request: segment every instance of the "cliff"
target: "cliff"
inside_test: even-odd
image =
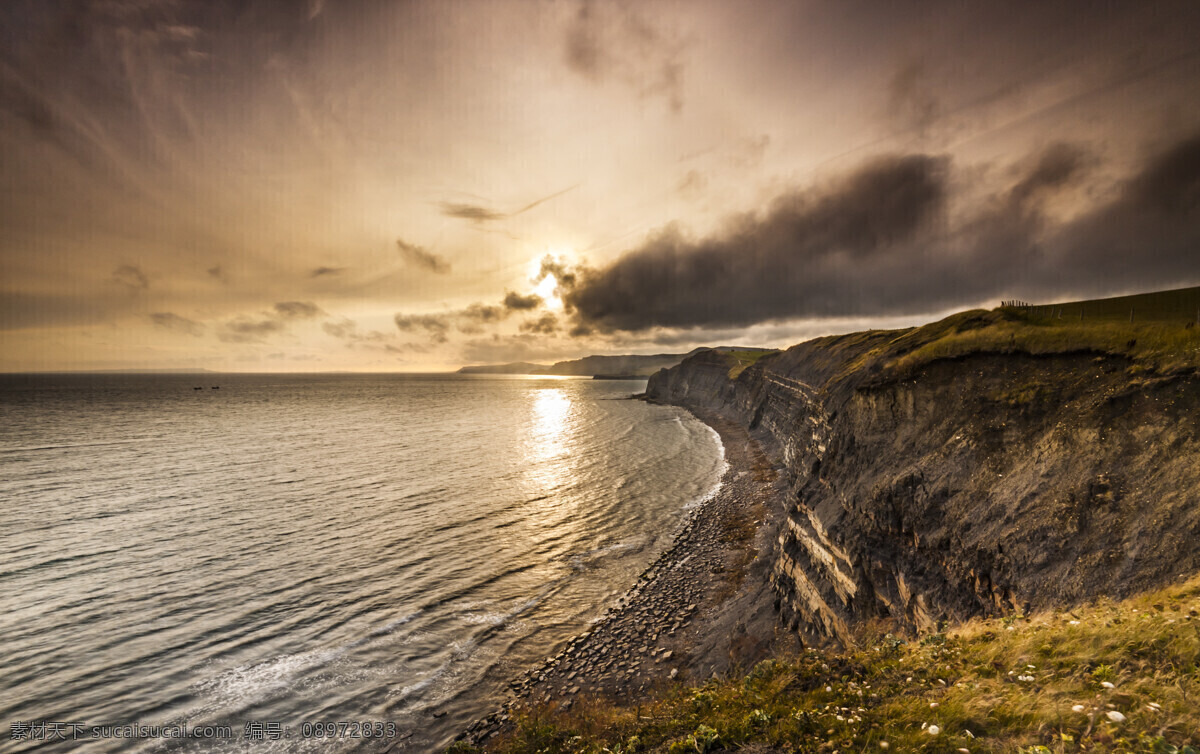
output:
[[[1085,602],[1101,595],[1121,597],[1200,572],[1200,329],[1179,322],[1127,324],[1049,321],[1019,310],[966,312],[921,328],[820,338],[742,365],[725,353],[704,351],[649,378],[648,398],[721,415],[744,425],[777,456],[789,476],[785,524],[772,557],[771,580],[787,623],[813,640],[847,640],[856,627],[874,618],[890,618],[912,631],[929,631],[948,621]]]

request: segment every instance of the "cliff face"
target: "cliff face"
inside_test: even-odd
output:
[[[1081,602],[1101,595],[1124,596],[1200,570],[1200,379],[1194,370],[1149,377],[1125,357],[1082,352],[1051,355],[979,353],[929,362],[905,373],[888,366],[920,343],[918,335],[877,332],[818,339],[765,359],[731,379],[724,355],[705,351],[651,377],[647,390],[649,398],[722,414],[749,427],[778,457],[791,479],[786,522],[775,552],[771,578],[786,618],[793,627],[816,637],[844,639],[857,621],[890,616],[912,630],[932,630],[939,621]]]

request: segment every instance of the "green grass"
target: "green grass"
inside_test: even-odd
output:
[[[1131,323],[1152,322],[1183,324],[1189,321],[1200,325],[1200,286],[1182,289],[1067,303],[1039,305],[1025,309],[1032,317],[1050,320],[1086,322],[1101,321],[1111,321]]]
[[[904,375],[913,373],[920,367],[937,360],[958,358],[974,353],[1018,353],[1037,355],[1092,353],[1126,358],[1143,370],[1163,373],[1200,367],[1200,328],[1186,324],[1162,322],[1129,323],[1116,321],[1075,321],[1037,318],[1018,309],[986,313],[986,322],[977,327],[951,329],[890,360],[887,365],[893,373]]]
[[[579,699],[570,710],[559,712],[552,706],[531,707],[518,713],[515,731],[489,745],[488,751],[528,754],[539,752],[683,752],[730,751],[754,744],[759,752],[959,752],[1186,752],[1200,749],[1200,579],[1116,603],[1104,601],[1074,611],[973,621],[944,633],[906,641],[888,634],[882,624],[862,628],[854,647],[837,653],[809,650],[797,657],[767,660],[739,677],[712,681],[702,686],[664,686],[657,698],[638,706],[623,706],[604,699]]]
[[[728,373],[729,380],[735,379],[746,369],[765,357],[772,356],[780,352],[778,351],[766,350],[755,350],[753,351],[732,351],[724,352],[726,358],[730,361],[732,365]]]

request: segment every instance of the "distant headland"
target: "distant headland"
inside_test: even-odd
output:
[[[472,366],[464,366],[457,371],[462,374],[503,374],[569,376],[587,376],[603,379],[645,379],[659,370],[675,366],[685,359],[703,351],[716,351],[728,353],[773,353],[774,349],[737,346],[718,346],[709,348],[701,347],[685,353],[645,355],[591,355],[579,359],[557,362],[551,365],[521,362]]]

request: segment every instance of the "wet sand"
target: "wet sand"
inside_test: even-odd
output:
[[[620,703],[635,703],[654,688],[685,681],[699,682],[732,670],[747,668],[770,653],[794,647],[797,641],[781,627],[768,579],[770,557],[783,516],[782,504],[784,484],[756,440],[742,427],[713,414],[693,412],[720,434],[728,466],[716,495],[695,510],[672,545],[640,575],[638,582],[586,633],[573,639],[559,654],[510,683],[510,696],[499,710],[473,724],[461,738],[478,745],[505,729],[515,708],[540,706],[551,711],[569,709],[577,699],[588,695],[605,697]]]

